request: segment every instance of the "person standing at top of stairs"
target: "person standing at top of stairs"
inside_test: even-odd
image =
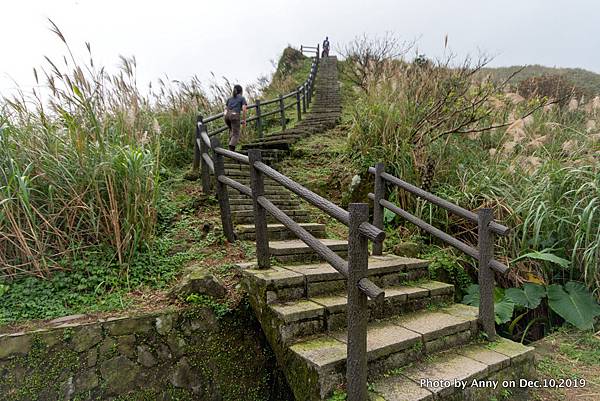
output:
[[[241,128],[240,125],[244,127],[246,126],[247,102],[245,98],[242,94],[244,89],[241,86],[236,84],[233,89],[232,97],[229,98],[226,103],[226,107],[224,113],[224,119],[226,124],[229,129],[229,150],[234,151],[240,137],[240,132]]]
[[[326,57],[329,56],[329,49],[330,45],[329,42],[328,37],[326,37],[322,45],[322,57]]]

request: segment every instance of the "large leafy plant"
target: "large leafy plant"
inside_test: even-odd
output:
[[[524,284],[523,288],[512,288],[505,290],[496,287],[494,301],[495,319],[497,324],[503,324],[511,321],[516,306],[527,310],[538,308],[546,296],[549,308],[569,323],[582,330],[592,329],[595,317],[600,316],[600,307],[591,294],[581,283],[570,281],[563,286],[559,284],[552,284],[546,287],[541,285],[530,283]],[[474,306],[479,306],[479,287],[476,283],[467,288],[467,293],[463,299],[463,303]],[[524,316],[524,312],[514,320],[520,319]]]

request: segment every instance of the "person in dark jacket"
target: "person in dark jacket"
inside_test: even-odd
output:
[[[234,151],[240,137],[241,126],[246,127],[247,101],[242,95],[243,89],[241,86],[236,84],[233,89],[232,97],[227,100],[224,115],[225,122],[229,129],[230,134],[229,147],[230,150]]]
[[[330,45],[329,42],[328,37],[326,37],[322,45],[322,57],[326,57],[329,56],[329,49]]]

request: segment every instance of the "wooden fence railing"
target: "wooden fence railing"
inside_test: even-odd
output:
[[[312,101],[314,90],[314,85],[320,60],[319,51],[319,45],[315,47],[309,46],[301,46],[301,52],[316,53],[313,57],[309,74],[305,81],[293,91],[284,95],[279,95],[277,98],[268,100],[256,100],[256,103],[247,106],[248,113],[254,115],[246,119],[247,123],[255,122],[256,131],[259,138],[263,138],[264,125],[266,118],[279,114],[279,122],[283,131],[287,126],[286,109],[295,108],[298,121],[302,120],[302,115],[305,114]],[[229,130],[224,121],[224,112],[222,112],[211,116],[205,117],[200,115],[197,117],[196,134],[195,154],[192,171],[196,173],[201,166],[202,185],[210,185],[207,177],[209,176],[208,167],[205,163],[201,155],[204,153],[200,139],[200,134],[202,131],[206,132],[209,138]],[[223,123],[213,129],[209,130],[209,124],[214,122],[219,122]],[[266,111],[266,107],[277,104],[275,109]]]
[[[495,222],[492,209],[486,208],[479,209],[477,214],[474,213],[434,195],[385,172],[384,163],[380,163],[373,167],[369,168],[369,172],[375,176],[375,185],[374,192],[368,195],[374,202],[373,225],[383,230],[383,223],[384,208],[409,221],[433,236],[438,238],[468,255],[478,260],[478,281],[480,289],[479,322],[490,341],[495,340],[494,289],[494,270],[503,274],[508,271],[508,267],[493,258],[494,252],[494,234],[505,236],[510,232],[509,228]],[[440,230],[386,200],[386,183],[391,184],[463,218],[478,224],[478,245],[476,249]],[[382,252],[382,243],[375,243],[373,247],[373,254],[379,256]]]
[[[367,297],[381,303],[385,292],[367,278],[368,260],[368,240],[372,241],[376,244],[384,240],[385,234],[382,230],[369,223],[369,206],[365,203],[350,204],[347,211],[311,191],[262,162],[261,150],[249,150],[247,156],[221,147],[219,138],[215,137],[209,139],[205,131],[200,133],[204,149],[211,149],[212,157],[207,150],[201,156],[216,179],[217,185],[216,191],[219,203],[224,234],[230,243],[236,240],[231,217],[227,186],[232,188],[252,199],[255,225],[257,265],[261,269],[270,269],[270,257],[267,227],[267,212],[299,238],[347,279],[348,320],[347,367],[347,392],[351,401],[367,401],[367,326],[368,318]],[[264,191],[264,180],[265,176],[349,227],[348,246],[348,260],[346,261],[322,243],[269,200]],[[250,188],[226,176],[224,166],[225,156],[250,167]]]

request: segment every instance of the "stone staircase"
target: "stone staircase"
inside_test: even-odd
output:
[[[332,128],[338,123],[341,113],[340,98],[336,57],[326,57],[321,60],[315,84],[316,91],[309,109],[302,119],[295,127],[279,132],[264,136],[261,140],[243,145],[243,154],[249,149],[261,149],[263,161],[267,164],[274,166],[288,154],[292,145],[300,139],[316,133],[320,133]],[[265,182],[265,192],[271,201],[297,222],[305,229],[318,237],[325,237],[325,224],[311,223],[313,219],[308,210],[302,207],[300,202],[292,193],[266,177]],[[232,218],[238,238],[245,240],[255,240],[252,200],[232,188],[228,188]],[[227,158],[225,164],[225,172],[227,176],[249,187],[250,181],[250,172],[248,166]],[[270,240],[292,240],[296,237],[282,225],[277,223],[273,218],[269,217],[268,231]],[[290,260],[289,256],[282,256],[282,260]],[[292,241],[289,246],[295,246]]]
[[[284,131],[265,136],[261,139],[241,146],[243,150],[251,149],[276,150],[289,151],[291,146],[297,141],[302,138],[317,133],[321,133],[332,128],[338,123],[341,113],[341,101],[338,81],[337,58],[333,56],[329,56],[321,59],[317,77],[315,83],[316,92],[308,112],[300,122],[294,127]]]
[[[369,257],[368,277],[386,292],[381,303],[370,302],[367,351],[370,401],[452,400],[488,400],[505,395],[501,386],[496,388],[472,386],[474,380],[517,380],[529,376],[532,365],[532,348],[504,339],[489,343],[482,338],[477,321],[477,308],[454,303],[454,286],[429,279],[428,261],[391,255]],[[297,401],[327,400],[335,391],[344,387],[346,368],[346,279],[331,266],[323,261],[306,245],[281,225],[271,220],[268,226],[270,254],[275,261],[270,269],[259,270],[253,262],[239,265],[249,300],[292,390]],[[244,149],[259,148],[263,150],[263,159],[272,164],[280,160],[298,139],[333,127],[340,116],[339,87],[337,81],[336,58],[328,57],[321,62],[316,85],[316,95],[310,112],[298,126],[247,145]],[[325,225],[311,222],[311,215],[289,191],[267,179],[264,187],[268,198],[327,246],[342,257],[347,256],[348,244],[345,240],[326,239]],[[254,239],[254,230],[251,199],[230,191],[232,215],[238,237],[249,240]],[[248,167],[229,161],[226,165],[227,176],[249,185]],[[463,382],[467,385],[463,388],[454,386]]]
[[[501,389],[471,387],[472,380],[518,380],[529,375],[532,364],[532,348],[504,339],[489,344],[480,337],[477,321],[477,308],[454,303],[454,286],[428,279],[427,261],[390,255],[369,257],[368,278],[385,290],[386,296],[381,304],[370,302],[367,351],[370,388],[370,399],[380,401],[444,400],[457,399],[488,400],[501,395]],[[297,400],[326,400],[337,389],[344,387],[346,366],[346,283],[342,275],[327,263],[303,263],[295,258],[296,264],[289,263],[261,271],[251,263],[240,266],[250,302],[273,349]],[[458,381],[466,381],[468,386],[464,389],[454,387]],[[451,386],[439,386],[438,380],[448,380]]]
[[[325,224],[311,223],[312,217],[308,210],[302,207],[300,200],[280,185],[265,177],[264,186],[265,194],[273,203],[291,217],[303,227],[314,235],[321,236],[325,234]],[[255,234],[252,199],[234,189],[228,187],[228,191],[232,221],[233,221],[238,238],[244,240],[255,240]],[[249,167],[231,159],[225,159],[225,175],[245,185],[250,187],[250,174]],[[296,238],[282,225],[277,223],[274,218],[268,215],[268,232],[270,240],[286,240]],[[263,162],[272,165],[281,157],[277,151],[266,150],[262,152]]]

